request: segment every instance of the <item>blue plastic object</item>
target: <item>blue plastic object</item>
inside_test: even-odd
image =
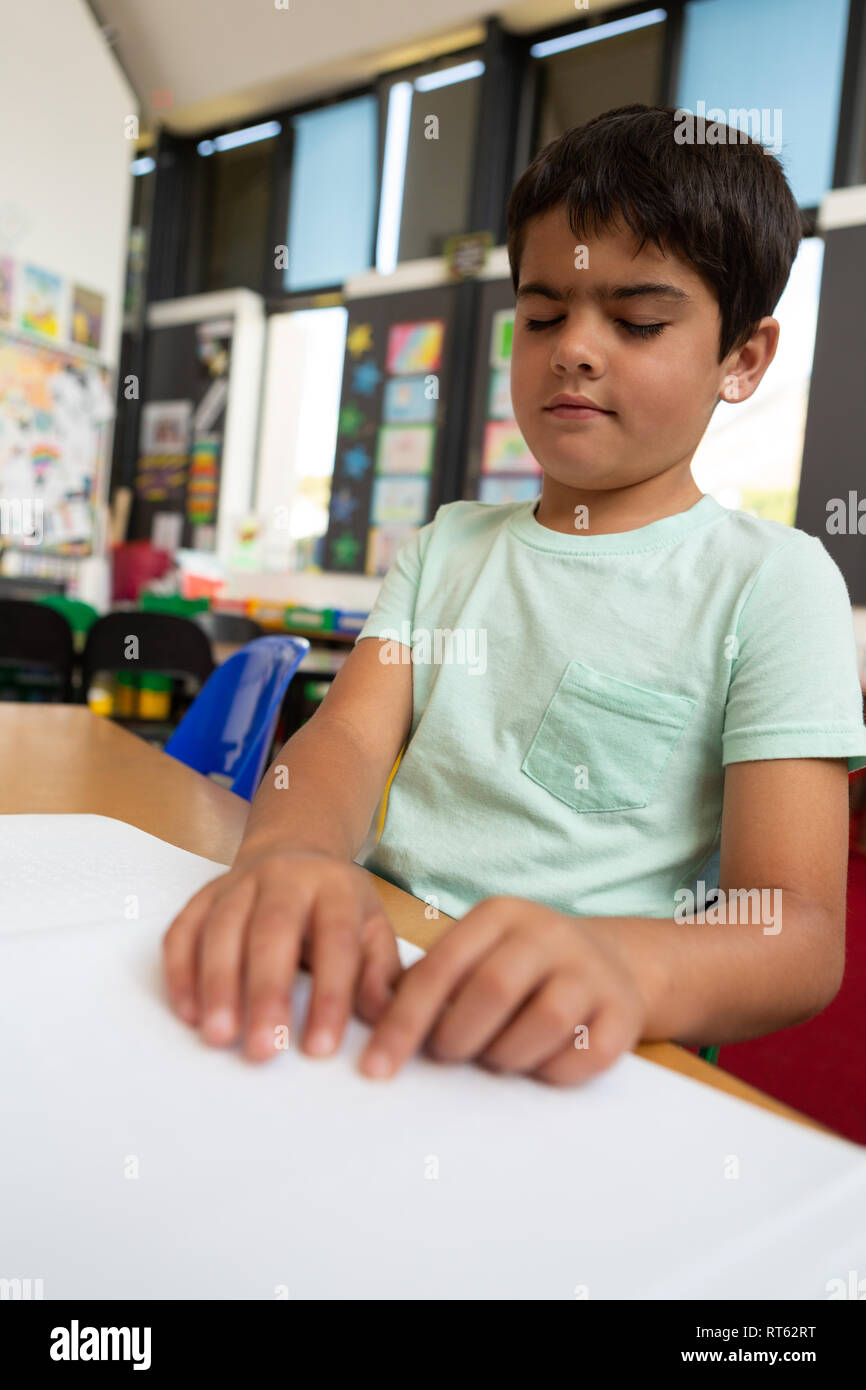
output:
[[[213,672],[165,746],[165,752],[205,775],[217,774],[231,779],[231,791],[251,801],[263,774],[285,691],[311,643],[303,637],[265,636],[248,643]]]

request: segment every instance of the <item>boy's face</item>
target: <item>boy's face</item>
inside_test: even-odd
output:
[[[519,428],[544,472],[565,487],[593,490],[615,489],[641,482],[680,465],[685,470],[707,426],[736,353],[718,363],[720,315],[714,294],[688,263],[648,245],[636,256],[637,239],[624,227],[606,228],[600,238],[587,240],[582,259],[563,207],[533,218],[527,226],[521,260],[511,366],[512,405]],[[551,405],[556,396],[581,394],[608,413]],[[623,295],[623,289],[651,284],[659,287],[654,293]],[[642,334],[637,330],[659,324],[662,330]]]

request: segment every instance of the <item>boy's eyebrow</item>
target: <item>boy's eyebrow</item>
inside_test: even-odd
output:
[[[616,285],[599,285],[593,291],[593,297],[599,300],[609,299],[622,300],[644,297],[664,298],[680,304],[692,303],[691,297],[683,290],[676,286],[662,282],[643,282],[634,284]],[[534,295],[561,302],[570,300],[576,294],[576,287],[571,287],[563,292],[543,282],[535,281],[519,285],[517,292],[517,299]]]

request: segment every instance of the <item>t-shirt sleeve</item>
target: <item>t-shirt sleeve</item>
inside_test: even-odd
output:
[[[384,578],[372,610],[355,640],[355,644],[367,637],[381,637],[402,642],[410,647],[416,600],[424,556],[436,518],[410,535],[401,544]]]
[[[780,758],[847,758],[849,773],[866,766],[866,729],[863,718],[863,699],[857,671],[857,651],[849,595],[841,572],[818,539],[799,532],[764,561],[745,600],[732,646],[732,668],[723,729],[723,763]]]

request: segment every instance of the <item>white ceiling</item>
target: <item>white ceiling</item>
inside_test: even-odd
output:
[[[367,81],[377,73],[480,41],[486,17],[497,13],[507,29],[520,33],[582,18],[588,9],[574,0],[514,0],[514,4],[480,0],[436,0],[435,5],[420,4],[417,0],[89,0],[141,101],[144,123],[159,121],[179,133],[195,133]],[[171,109],[154,111],[153,91],[171,93]],[[619,0],[593,0],[591,12],[594,16],[615,5]]]

